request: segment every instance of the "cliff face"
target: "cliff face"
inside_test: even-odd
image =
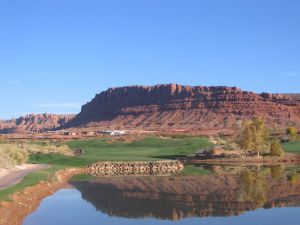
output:
[[[23,116],[16,119],[8,120],[4,120],[0,121],[0,133],[14,133],[35,132],[40,132],[54,129],[64,125],[69,121],[75,117],[72,115],[65,115],[43,114],[28,114],[30,115]]]
[[[182,129],[187,130],[216,129],[231,129],[235,127],[237,120],[254,116],[259,115],[271,122],[278,124],[291,124],[299,126],[300,122],[300,102],[292,98],[285,95],[264,93],[260,94],[243,91],[235,87],[214,86],[210,87],[198,86],[184,86],[176,84],[170,84],[168,85],[144,86],[134,86],[115,88],[111,88],[96,95],[92,101],[83,106],[81,111],[73,120],[68,123],[66,127],[79,127],[94,126],[98,128],[133,129],[160,130],[178,130]]]

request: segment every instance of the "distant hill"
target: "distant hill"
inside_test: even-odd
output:
[[[292,93],[288,94],[283,94],[286,95],[294,99],[299,100],[300,100],[300,93]]]
[[[214,86],[209,87],[203,86],[186,86],[175,84],[169,84],[165,85],[145,86],[130,86],[115,88],[111,88],[98,94],[90,102],[83,106],[81,112],[72,120],[70,120],[63,128],[72,128],[111,129],[134,129],[149,130],[188,131],[218,132],[233,131],[237,128],[239,121],[245,118],[250,118],[259,115],[263,117],[269,122],[283,127],[289,125],[294,125],[300,128],[300,104],[294,97],[289,95],[263,93],[259,94],[242,90],[236,87]]]
[[[6,120],[1,120],[0,123],[0,133],[15,133],[36,132],[41,132],[54,129],[66,124],[69,121],[74,118],[74,115],[66,115],[44,114],[28,114],[30,115],[23,116],[16,119]]]
[[[257,116],[261,116],[266,119],[268,123],[280,128],[292,125],[300,128],[300,94],[276,94],[264,93],[258,94],[240,89],[235,87],[217,86],[187,86],[175,84],[165,84],[167,85],[144,86],[131,86],[111,88],[96,95],[94,99],[82,106],[81,112],[77,115],[31,114],[15,119],[0,121],[0,133],[12,133],[41,132],[58,129],[80,129],[99,130],[118,129],[152,131],[166,131],[199,132],[203,134],[210,134],[221,133],[226,134],[231,133],[237,130],[239,125],[243,119]]]

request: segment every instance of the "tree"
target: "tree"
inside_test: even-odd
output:
[[[286,130],[286,132],[290,137],[292,141],[295,141],[297,138],[297,129],[294,127],[288,127]]]
[[[279,157],[283,156],[283,152],[284,153],[279,142],[277,141],[272,141],[270,147],[270,153],[272,156],[276,156]]]
[[[268,131],[265,126],[265,121],[261,117],[257,117],[249,121],[243,121],[241,132],[241,134],[239,144],[240,146],[246,153],[250,151],[250,152],[254,152],[259,156],[261,152],[268,151],[269,149],[269,135]]]

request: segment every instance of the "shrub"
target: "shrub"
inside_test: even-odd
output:
[[[5,144],[0,144],[0,168],[7,168],[15,165],[19,165],[24,163],[27,161],[28,157],[28,152],[24,149],[17,145]]]
[[[272,156],[276,156],[279,157],[283,156],[284,153],[279,142],[277,141],[272,141],[270,147],[270,153]]]
[[[35,143],[31,142],[9,142],[5,143],[0,143],[0,168],[9,168],[16,165],[20,165],[27,162],[29,154],[33,153],[37,153],[39,152],[44,154],[53,153],[57,153],[65,155],[72,155],[72,151],[71,150],[67,145],[63,144],[57,144],[55,145],[48,142]]]
[[[28,144],[23,144],[23,148],[26,149],[27,152],[32,153],[38,153],[38,152],[46,154],[51,153],[58,153],[66,155],[71,155],[72,153],[72,152],[68,146],[64,144],[61,145],[57,144],[56,145],[48,143],[43,144],[35,143],[26,143]]]
[[[286,130],[286,132],[290,137],[292,141],[295,141],[297,138],[297,129],[294,127],[288,127]]]

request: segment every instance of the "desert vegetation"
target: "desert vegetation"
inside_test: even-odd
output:
[[[295,127],[288,127],[286,130],[286,134],[290,136],[290,140],[293,141],[295,141],[297,138],[298,131],[297,130]]]
[[[20,141],[18,142],[4,142],[0,143],[0,168],[9,168],[16,165],[20,165],[26,162],[29,158],[30,154],[34,154],[41,153],[43,154],[56,153],[64,155],[71,155],[72,153],[71,149],[65,144],[61,143],[41,142]]]
[[[28,152],[24,149],[17,145],[11,144],[0,144],[0,168],[8,168],[13,166],[22,164],[26,162],[28,158]]]

